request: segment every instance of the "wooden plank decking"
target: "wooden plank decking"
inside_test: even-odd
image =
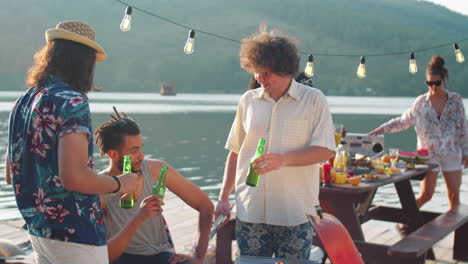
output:
[[[164,214],[167,221],[178,253],[187,253],[191,246],[197,239],[198,217],[198,212],[188,206],[171,192],[167,192],[165,201]],[[400,238],[395,228],[395,224],[375,220],[371,220],[363,225],[366,241],[389,245],[396,243]],[[14,243],[23,246],[27,245],[28,239],[27,232],[20,227],[24,224],[22,220],[17,220],[0,223],[0,238],[10,240]],[[434,249],[437,261],[426,260],[426,264],[457,264],[468,263],[452,260],[453,233],[437,244]],[[214,245],[215,239],[210,243]]]

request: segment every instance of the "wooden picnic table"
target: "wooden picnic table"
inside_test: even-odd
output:
[[[367,181],[363,182],[356,186],[352,186],[348,184],[341,185],[335,184],[331,187],[320,187],[320,204],[325,211],[334,215],[346,226],[351,236],[355,240],[360,240],[364,241],[364,236],[362,231],[361,224],[371,219],[375,219],[375,213],[368,215],[373,211],[377,209],[370,210],[374,196],[378,188],[390,184],[394,184],[398,194],[402,207],[402,211],[397,214],[401,216],[403,212],[407,219],[398,218],[402,222],[406,220],[412,220],[408,223],[410,226],[410,230],[414,230],[423,224],[423,218],[416,203],[415,196],[410,181],[413,179],[422,180],[428,170],[435,168],[437,165],[429,164],[426,168],[412,169],[408,169],[401,173],[386,178]],[[386,207],[378,207],[381,212]]]
[[[387,178],[363,182],[357,186],[345,185],[334,185],[331,187],[321,187],[320,192],[320,204],[325,211],[337,217],[347,229],[360,251],[366,263],[394,263],[397,258],[399,263],[406,263],[399,261],[397,252],[390,256],[393,248],[383,245],[366,243],[361,225],[366,222],[372,219],[400,223],[404,223],[408,225],[408,232],[413,232],[432,220],[440,216],[440,213],[420,211],[416,203],[415,196],[410,180],[422,180],[427,171],[437,167],[437,165],[429,164],[425,168],[409,169],[403,172]],[[384,206],[376,206],[371,203],[378,188],[389,184],[394,185],[401,204],[401,208],[396,208]],[[426,258],[426,250],[417,256],[418,260]],[[435,258],[429,245],[429,250],[427,254],[427,258]],[[464,224],[461,220],[456,228]],[[417,263],[409,261],[408,263]]]

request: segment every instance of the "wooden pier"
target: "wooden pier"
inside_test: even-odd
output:
[[[176,252],[181,253],[188,253],[193,243],[197,240],[198,218],[198,212],[187,205],[180,199],[170,192],[166,192],[164,214],[169,226],[176,248]],[[364,232],[366,241],[382,244],[391,245],[400,240],[399,234],[397,232],[394,224],[372,220],[363,225]],[[27,232],[21,228],[24,223],[24,220],[14,220],[0,223],[0,239],[7,239],[23,248],[28,248],[29,244],[29,240]],[[454,261],[452,257],[453,233],[434,246],[434,250],[437,260],[427,260],[425,264],[461,264],[466,262]],[[216,239],[213,239],[210,244],[213,248]]]

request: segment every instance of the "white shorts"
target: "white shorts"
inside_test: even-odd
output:
[[[33,247],[36,264],[56,264],[60,263],[75,264],[85,264],[89,263],[104,264],[109,264],[108,257],[107,245],[101,246],[94,246],[49,239],[41,237],[30,235],[30,239]]]
[[[428,160],[428,164],[429,163],[437,164],[439,167],[433,169],[432,171],[449,171],[447,172],[461,170],[463,169],[462,160],[462,156],[460,155],[440,156],[442,155],[434,155]]]

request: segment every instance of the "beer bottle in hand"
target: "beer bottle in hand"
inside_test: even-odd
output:
[[[168,169],[166,165],[163,165],[161,168],[160,174],[157,182],[154,184],[152,192],[153,195],[164,195],[166,190],[166,185],[165,185],[167,170]],[[161,197],[159,200],[163,200]]]
[[[120,207],[122,208],[126,208],[126,209],[134,207],[134,197],[132,193],[129,197],[123,200],[120,200]],[[126,155],[124,156],[123,169],[123,173],[131,173],[131,160],[130,155]]]
[[[264,152],[265,140],[266,139],[260,138],[256,151],[255,155],[252,159],[250,165],[246,182],[247,185],[254,187],[258,186],[259,179],[260,175],[258,174],[253,166],[253,161],[258,158],[262,156]]]

